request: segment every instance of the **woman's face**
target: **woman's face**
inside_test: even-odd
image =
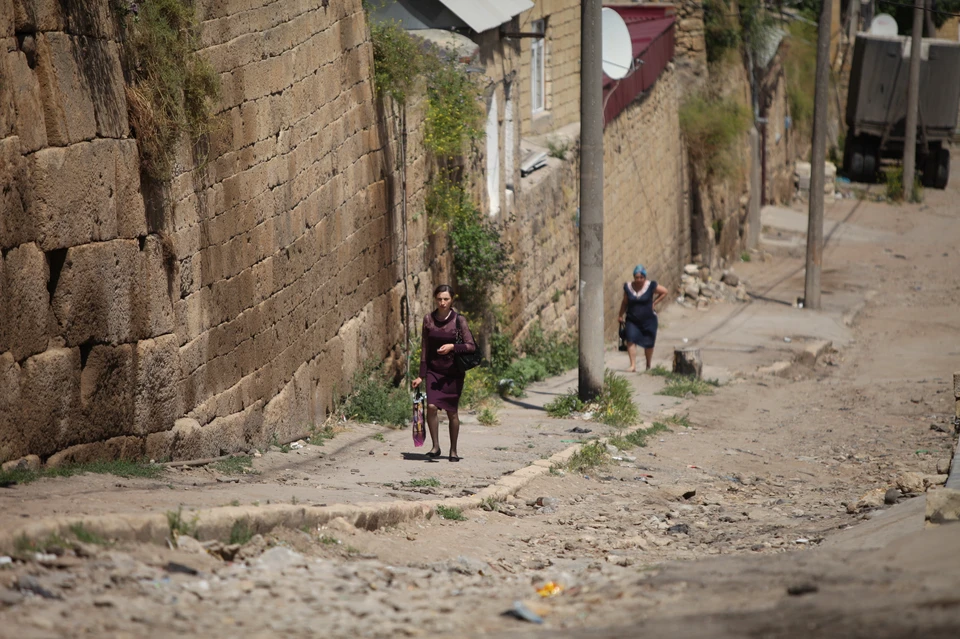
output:
[[[644,274],[642,273],[635,273],[634,276],[634,281],[639,285],[641,285],[645,282],[646,278]]]
[[[437,310],[440,314],[444,314],[450,310],[452,303],[452,298],[449,292],[441,292],[435,298]]]

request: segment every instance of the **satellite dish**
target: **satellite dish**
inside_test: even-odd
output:
[[[872,21],[869,30],[870,34],[885,36],[898,36],[898,26],[896,21],[890,14],[878,14]]]
[[[623,19],[617,12],[609,8],[602,8],[602,67],[605,74],[610,78],[616,80],[624,78],[632,69],[633,51],[631,36]]]

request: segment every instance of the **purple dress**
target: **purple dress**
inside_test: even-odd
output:
[[[444,411],[457,411],[464,383],[464,375],[457,369],[454,359],[454,353],[471,353],[476,351],[476,344],[464,318],[453,310],[445,320],[437,319],[435,310],[424,317],[422,331],[422,348],[419,375],[426,390],[427,402]],[[454,351],[446,355],[438,355],[437,350],[444,344],[455,344]],[[456,344],[456,328],[458,321],[461,329],[462,344]]]

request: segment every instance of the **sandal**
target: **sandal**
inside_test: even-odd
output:
[[[424,455],[428,458],[433,459],[438,458],[442,455],[442,451],[438,448],[439,449],[435,452],[428,452]]]

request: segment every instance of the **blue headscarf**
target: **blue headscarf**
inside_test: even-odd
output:
[[[642,276],[647,277],[647,273],[645,267],[642,265],[638,265],[634,268],[633,273],[635,277],[638,273],[644,275]]]

